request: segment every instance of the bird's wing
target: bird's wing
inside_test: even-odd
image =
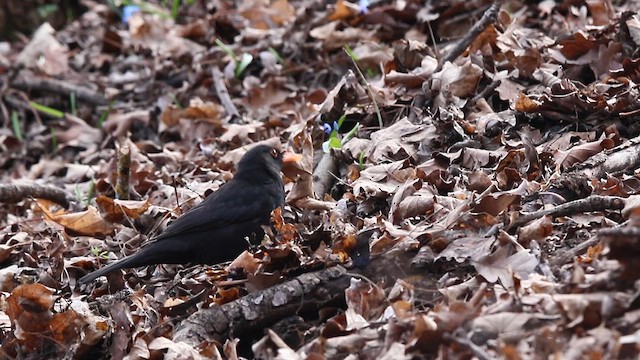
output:
[[[185,234],[195,231],[209,230],[235,224],[257,220],[265,214],[265,209],[270,203],[268,191],[263,187],[244,183],[239,181],[231,181],[212,194],[199,204],[181,216],[167,227],[167,228],[153,240],[160,240],[172,237],[177,234]]]

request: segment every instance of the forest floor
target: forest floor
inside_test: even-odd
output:
[[[0,23],[14,25],[0,29],[0,152],[0,321],[1,357],[9,359],[203,359],[207,358],[318,359],[598,359],[637,358],[640,354],[640,71],[640,4],[633,1],[432,1],[402,0],[356,1],[279,0],[211,1],[138,2],[138,9],[90,0],[59,2],[36,0],[30,13],[0,4]],[[236,162],[255,143],[281,144],[304,157],[296,170],[285,173],[286,207],[273,213],[273,225],[261,246],[225,265],[155,266],[120,271],[83,286],[76,281],[83,275],[131,253],[233,176]],[[32,29],[25,28],[37,13],[44,17]]]

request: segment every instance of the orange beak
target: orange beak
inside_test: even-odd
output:
[[[302,155],[294,153],[288,151],[284,153],[283,154],[283,163],[287,164],[298,163],[303,157]]]

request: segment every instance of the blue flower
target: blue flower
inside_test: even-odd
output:
[[[336,133],[339,129],[339,126],[337,121],[334,121],[332,125],[331,125],[328,123],[324,123],[323,126],[324,132],[329,135],[333,132],[335,131]]]
[[[122,8],[122,23],[126,24],[131,16],[136,13],[140,11],[140,7],[133,5],[128,5]]]
[[[358,5],[359,9],[362,14],[366,14],[368,12],[368,8],[370,4],[370,1],[368,0],[359,0]]]

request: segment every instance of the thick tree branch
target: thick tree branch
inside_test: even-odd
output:
[[[173,339],[177,342],[183,342],[196,346],[202,342],[216,340],[222,342],[229,337],[238,337],[253,332],[257,335],[262,335],[262,329],[286,317],[296,314],[301,311],[315,311],[330,303],[338,301],[344,297],[344,291],[349,285],[351,278],[343,267],[338,266],[331,268],[301,275],[294,279],[270,288],[250,294],[233,302],[207,309],[200,310],[192,315],[180,324],[175,331]]]
[[[0,203],[16,203],[30,197],[50,200],[63,206],[68,208],[73,197],[62,189],[54,187],[35,184],[0,184]]]

